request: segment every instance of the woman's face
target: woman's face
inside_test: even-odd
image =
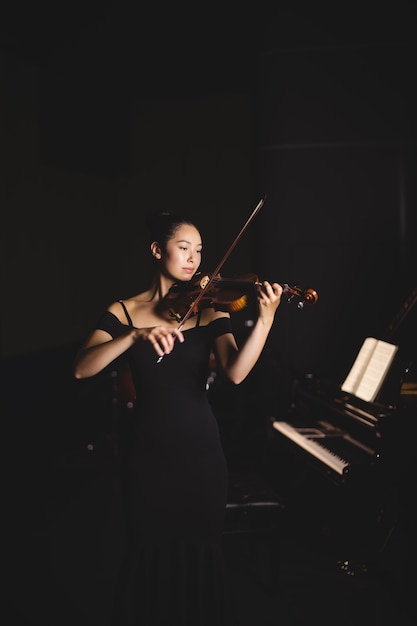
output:
[[[201,236],[197,228],[192,225],[184,224],[179,227],[172,238],[168,240],[166,249],[162,254],[164,273],[175,281],[187,281],[191,279],[200,265],[202,254],[202,243]]]

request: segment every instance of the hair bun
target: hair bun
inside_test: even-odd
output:
[[[163,250],[165,248],[168,240],[173,237],[177,229],[184,224],[194,225],[194,223],[189,219],[183,216],[165,211],[166,212],[161,212],[152,214],[147,217],[145,223],[149,231],[150,237],[150,242],[157,241]]]

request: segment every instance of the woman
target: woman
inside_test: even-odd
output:
[[[232,626],[224,565],[220,545],[227,496],[227,468],[216,421],[206,395],[206,385],[210,355],[214,353],[218,368],[235,384],[241,383],[253,368],[263,349],[281,299],[282,287],[264,282],[257,292],[258,310],[257,319],[245,343],[238,349],[232,330],[229,313],[205,306],[187,319],[182,328],[163,299],[174,283],[190,281],[200,266],[202,251],[201,233],[191,221],[182,217],[163,213],[149,219],[151,253],[155,260],[155,277],[150,289],[131,298],[110,305],[76,357],[73,374],[80,379],[94,376],[124,354],[128,356],[136,392],[133,427],[127,455],[128,547],[120,578],[114,621],[116,626]]]

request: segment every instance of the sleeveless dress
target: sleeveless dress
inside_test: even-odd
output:
[[[221,541],[226,503],[228,472],[217,423],[206,395],[206,386],[210,353],[213,341],[219,335],[231,332],[230,318],[221,318],[203,326],[196,315],[196,326],[184,331],[184,343],[177,342],[172,352],[159,361],[151,343],[139,341],[127,353],[136,393],[136,399],[125,452],[122,479],[126,506],[127,544],[116,591],[114,626],[230,626],[235,623],[226,563],[221,548]],[[97,326],[116,338],[129,328],[109,312],[105,312]],[[125,308],[129,326],[133,324]]]

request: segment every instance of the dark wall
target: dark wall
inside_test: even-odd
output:
[[[2,279],[7,305],[2,307],[2,351],[7,371],[27,377],[49,352],[54,362],[59,351],[71,356],[102,309],[115,299],[145,289],[150,269],[143,226],[144,216],[155,209],[180,209],[193,215],[205,235],[207,269],[215,267],[260,198],[267,194],[266,204],[224,268],[227,275],[255,271],[260,277],[317,289],[319,303],[301,312],[294,306],[283,304],[260,366],[251,379],[272,391],[277,376],[287,370],[341,379],[349,368],[365,336],[382,333],[416,283],[416,160],[414,32],[410,2],[376,11],[363,3],[346,11],[307,5],[296,11],[289,8],[228,10],[224,6],[193,14],[177,9],[147,9],[137,18],[133,3],[111,3],[99,13],[85,6],[47,10],[36,4],[23,13],[11,7],[0,31],[4,129],[1,151],[3,179]],[[245,322],[252,314],[249,309],[236,317],[237,332],[244,334]]]
[[[252,209],[250,142],[251,107],[247,84],[238,71],[226,85],[223,80],[234,55],[221,35],[216,40],[215,55],[193,30],[194,44],[174,32],[166,14],[163,24],[149,11],[134,19],[134,6],[123,5],[97,13],[76,9],[42,13],[42,7],[15,14],[10,22],[2,22],[2,65],[4,140],[0,147],[5,178],[3,210],[3,290],[12,306],[2,310],[3,326],[2,355],[14,357],[82,341],[103,308],[116,298],[127,297],[147,287],[151,268],[143,219],[154,210],[171,210],[190,214],[202,230],[206,247],[204,262],[207,272],[216,265]],[[230,260],[228,271],[236,272],[238,259],[249,257],[247,237]]]
[[[281,312],[280,323],[275,325],[272,343],[278,360],[303,373],[310,372],[339,382],[343,381],[365,337],[370,335],[382,338],[388,325],[417,284],[416,157],[416,105],[412,76],[415,71],[415,49],[408,39],[406,26],[397,33],[395,20],[384,30],[365,29],[360,40],[355,40],[356,30],[352,30],[349,39],[347,26],[339,40],[331,33],[323,33],[320,41],[314,41],[314,35],[307,35],[303,46],[288,47],[268,39],[269,48],[259,55],[256,109],[256,167],[258,189],[268,193],[268,204],[256,225],[256,265],[266,277],[318,290],[319,300],[312,310]]]

